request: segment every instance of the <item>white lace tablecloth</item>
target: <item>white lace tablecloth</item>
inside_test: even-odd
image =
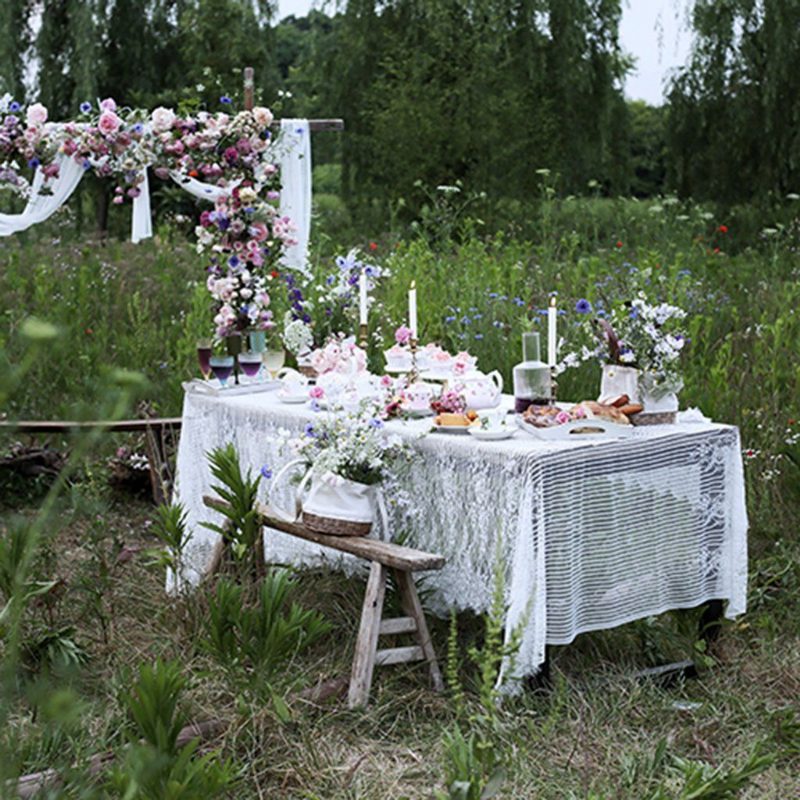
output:
[[[424,436],[431,420],[389,422],[390,427],[411,440],[415,453],[413,468],[388,495],[391,535],[421,549],[445,555],[446,568],[420,577],[427,607],[436,613],[467,609],[482,613],[491,605],[494,565],[503,564],[507,602],[507,632],[517,627],[522,634],[514,675],[533,674],[544,660],[545,644],[568,644],[581,632],[609,628],[671,609],[692,607],[710,599],[728,600],[726,615],[731,618],[746,611],[747,523],[740,442],[737,428],[712,423],[639,427],[629,439],[543,442],[520,431],[511,441],[479,442],[467,435],[434,433]],[[206,453],[233,441],[244,467],[277,469],[292,456],[278,452],[278,430],[300,431],[316,416],[307,406],[283,405],[274,392],[216,398],[189,391],[185,398],[177,466],[177,499],[185,505],[192,534],[185,579],[196,584],[208,562],[217,535],[198,525],[217,516],[201,504],[212,483]],[[347,569],[357,568],[351,559],[273,530],[264,534],[268,561],[308,566],[326,557]],[[262,482],[265,500],[269,483]]]

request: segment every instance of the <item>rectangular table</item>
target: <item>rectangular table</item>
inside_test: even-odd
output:
[[[448,559],[443,571],[423,577],[427,604],[435,613],[469,609],[480,613],[490,608],[495,563],[502,564],[507,602],[506,631],[518,628],[522,637],[513,677],[535,673],[545,659],[545,644],[566,645],[582,632],[608,628],[672,609],[693,607],[712,599],[727,600],[726,616],[731,618],[746,611],[747,526],[740,440],[737,428],[712,423],[640,427],[628,439],[543,442],[520,431],[511,441],[478,442],[468,435],[427,433],[431,420],[388,422],[389,428],[409,440],[414,452],[412,467],[385,488],[392,536]],[[201,504],[212,483],[206,453],[232,441],[245,468],[278,470],[292,455],[280,452],[280,440],[300,432],[316,415],[308,406],[282,405],[275,392],[217,397],[191,392],[186,393],[177,466],[176,498],[185,505],[192,534],[184,580],[197,583],[210,557],[217,535],[197,524],[214,516]],[[316,547],[276,532],[264,537],[267,561],[309,566],[327,557]],[[288,486],[277,492],[279,502],[288,507]],[[337,555],[336,560],[347,570],[356,566]],[[269,483],[262,486],[265,501]]]

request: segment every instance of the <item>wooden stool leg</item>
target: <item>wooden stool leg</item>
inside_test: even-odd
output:
[[[412,573],[403,570],[395,569],[393,573],[397,584],[402,606],[406,614],[414,619],[416,623],[416,632],[413,634],[428,663],[432,688],[439,693],[445,689],[423,610],[418,595]]]
[[[378,562],[372,562],[364,599],[348,695],[348,708],[363,706],[368,702],[375,662],[375,658],[386,587],[386,568]]]

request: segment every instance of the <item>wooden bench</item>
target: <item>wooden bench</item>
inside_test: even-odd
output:
[[[427,662],[432,688],[438,692],[443,691],[443,681],[413,577],[414,572],[441,569],[445,562],[444,557],[393,543],[368,538],[335,536],[317,533],[298,522],[290,523],[274,516],[266,505],[258,504],[261,525],[332,549],[362,558],[370,562],[370,571],[364,598],[348,693],[348,706],[352,708],[367,705],[375,666],[422,661]],[[382,618],[388,574],[393,576],[405,616],[393,618]],[[409,646],[378,649],[379,636],[410,634],[415,643]],[[206,506],[216,509],[223,507],[223,500],[206,496],[204,502]]]

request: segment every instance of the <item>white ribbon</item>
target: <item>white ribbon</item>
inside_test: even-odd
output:
[[[19,214],[0,214],[0,237],[6,237],[25,230],[34,225],[43,222],[53,215],[68,199],[75,190],[83,175],[83,167],[71,158],[59,153],[56,157],[56,162],[59,166],[59,174],[48,183],[49,194],[40,194],[44,182],[44,176],[40,166],[36,169],[31,188],[31,195],[23,212]]]
[[[297,244],[285,248],[281,263],[286,267],[298,270],[310,276],[308,261],[308,247],[310,236],[312,197],[312,172],[310,128],[307,119],[281,119],[281,134],[284,140],[281,149],[280,167],[282,184],[280,200],[280,215],[289,217],[296,227],[294,234]]]
[[[138,185],[140,192],[138,196],[133,199],[133,207],[131,241],[136,244],[144,239],[152,237],[152,226],[148,172],[146,167],[141,170],[142,181]]]

